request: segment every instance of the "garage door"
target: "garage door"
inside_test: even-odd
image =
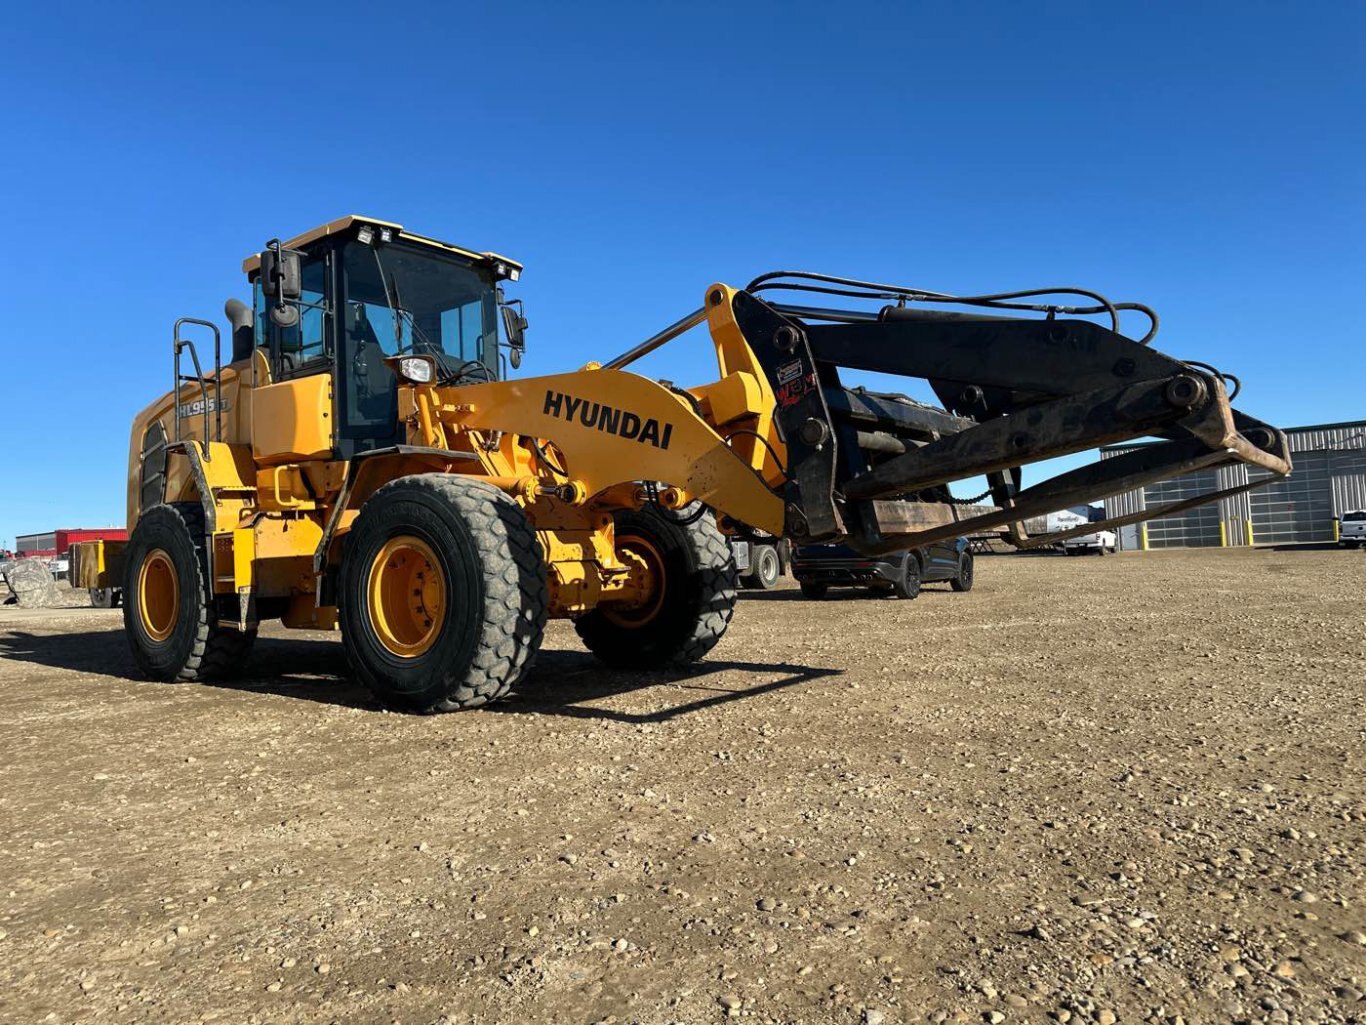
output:
[[[1220,545],[1219,510],[1218,503],[1210,503],[1176,515],[1148,521],[1148,542],[1150,548],[1215,547]],[[1145,506],[1150,509],[1159,505],[1186,500],[1217,490],[1217,472],[1210,470],[1151,485],[1144,489]]]
[[[1250,491],[1254,543],[1285,543],[1331,541],[1333,537],[1332,478],[1332,461],[1335,454],[1327,452],[1302,452],[1293,454],[1294,470],[1289,477]],[[1248,474],[1252,480],[1266,479],[1270,474],[1253,467]]]

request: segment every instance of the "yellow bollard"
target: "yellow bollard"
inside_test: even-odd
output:
[[[1148,527],[1147,523],[1143,523],[1140,528],[1140,535],[1141,551],[1148,551],[1149,549]]]
[[[1221,520],[1219,524],[1220,547],[1222,548],[1227,547],[1227,526],[1226,521]]]
[[[1246,543],[1249,547],[1255,545],[1253,527],[1251,519],[1244,520]]]
[[[1340,522],[1339,518],[1335,516],[1332,521],[1333,527],[1333,541],[1335,544],[1340,542]]]

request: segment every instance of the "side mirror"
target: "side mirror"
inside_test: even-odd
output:
[[[502,318],[508,346],[510,350],[509,361],[512,367],[516,369],[520,367],[525,347],[525,332],[528,326],[528,322],[511,303],[500,307],[500,311]]]
[[[282,249],[279,239],[268,242],[266,249],[260,253],[260,277],[264,297],[274,300],[271,309],[271,320],[280,327],[291,327],[299,322],[299,309],[293,304],[301,298],[302,282],[300,254],[295,251]]]

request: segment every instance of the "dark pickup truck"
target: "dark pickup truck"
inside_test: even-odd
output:
[[[862,556],[845,545],[808,546],[797,549],[793,554],[791,567],[805,597],[818,599],[825,596],[830,587],[865,587],[907,599],[916,598],[922,583],[948,581],[955,591],[969,591],[973,585],[974,559],[965,538],[957,538],[905,552],[879,557]]]

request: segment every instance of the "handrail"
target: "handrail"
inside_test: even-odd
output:
[[[282,495],[280,487],[280,472],[291,470],[288,465],[279,465],[273,468],[273,487],[276,504],[283,509],[299,508],[304,504],[291,496],[288,500]]]
[[[212,322],[195,318],[183,317],[175,321],[173,333],[173,390],[175,441],[181,441],[181,405],[179,401],[181,384],[192,380],[199,384],[203,406],[202,413],[204,425],[205,459],[212,459],[208,448],[211,438],[222,442],[221,363],[221,336],[218,326]],[[205,327],[212,331],[214,339],[214,389],[213,408],[215,419],[215,433],[211,436],[209,428],[209,400],[206,385],[196,348],[192,340],[181,337],[181,327],[188,324]],[[194,378],[181,374],[181,352],[188,347],[195,372]]]

